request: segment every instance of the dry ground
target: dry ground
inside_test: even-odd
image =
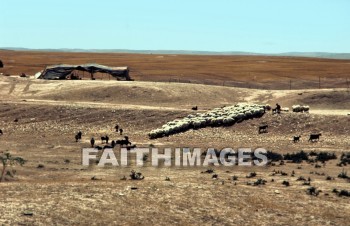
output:
[[[3,62],[5,66],[0,72],[7,74],[19,74],[23,72],[32,75],[42,70],[48,65],[65,63],[70,64],[97,63],[110,66],[130,66],[130,76],[138,81],[161,81],[186,82],[212,84],[250,88],[277,89],[290,89],[290,81],[293,89],[306,88],[319,88],[319,78],[321,78],[321,87],[326,88],[348,88],[350,85],[350,60],[321,59],[317,58],[289,57],[253,56],[216,56],[194,55],[168,55],[144,54],[100,53],[75,53],[53,52],[13,51],[0,50],[0,58]],[[108,75],[103,78],[108,80]]]
[[[122,137],[112,131],[116,122],[122,127],[133,143],[143,147],[155,146],[216,148],[231,147],[262,147],[275,152],[284,153],[302,150],[328,151],[335,152],[338,156],[345,151],[350,151],[350,115],[350,95],[346,89],[271,91],[205,85],[146,82],[86,81],[45,81],[14,77],[0,77],[0,127],[5,132],[0,138],[0,151],[10,150],[14,155],[24,157],[28,162],[22,167],[16,167],[18,174],[15,180],[0,184],[0,224],[49,225],[105,224],[134,225],[144,224],[217,225],[348,225],[350,218],[350,198],[339,197],[331,192],[333,188],[350,190],[350,183],[337,177],[342,168],[336,166],[337,160],[331,161],[321,168],[305,163],[266,167],[225,167],[214,168],[219,177],[218,181],[211,179],[212,174],[200,174],[205,168],[154,168],[149,166],[138,168],[134,166],[113,168],[81,167],[81,148],[89,146],[89,139],[94,136],[100,146],[99,136],[107,134],[115,140]],[[188,115],[192,106],[198,105],[200,111],[244,101],[273,104],[277,102],[290,108],[292,104],[310,104],[311,114],[286,113],[272,116],[269,112],[261,118],[247,121],[226,128],[205,128],[155,140],[149,140],[146,133],[170,120]],[[295,179],[300,176],[311,177],[312,185],[323,191],[318,197],[306,195],[306,187]],[[253,171],[269,182],[263,186],[255,187],[245,184],[256,179],[246,179],[246,175]],[[119,180],[135,168],[146,177],[143,181]],[[321,141],[316,143],[306,142],[310,132],[322,132]],[[256,127],[263,123],[269,123],[269,133],[259,135]],[[286,171],[288,176],[270,176],[273,169]],[[79,130],[83,131],[82,142],[75,143],[74,134]],[[291,137],[298,134],[302,134],[302,142],[295,144],[291,143]],[[292,185],[286,188],[281,184],[283,180],[288,180]],[[239,176],[236,185],[230,178],[234,175]],[[33,216],[23,216],[24,211],[33,212]],[[332,181],[326,181],[326,175],[336,178]],[[93,175],[102,180],[92,181]],[[294,169],[296,177],[289,175]],[[41,163],[45,168],[36,168]],[[165,181],[165,177],[170,177],[171,181]],[[344,169],[350,171],[348,165]]]

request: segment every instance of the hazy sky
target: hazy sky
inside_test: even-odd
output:
[[[120,49],[153,50],[193,50],[216,51],[243,51],[273,53],[297,51],[303,51],[350,52],[350,0],[138,0],[13,0],[0,0],[0,47],[53,48]]]

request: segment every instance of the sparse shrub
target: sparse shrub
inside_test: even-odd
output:
[[[337,159],[337,155],[336,157],[335,153],[323,152],[321,152],[317,154],[316,159],[318,161],[324,162],[327,161],[335,159]]]
[[[98,180],[103,180],[101,179],[100,179],[95,176],[91,177],[91,180],[95,180],[93,181]]]
[[[2,182],[5,178],[7,176],[14,177],[15,173],[16,175],[16,170],[8,170],[8,167],[14,166],[14,165],[18,164],[22,166],[27,161],[20,157],[13,157],[10,153],[6,152],[7,153],[0,153],[0,161],[2,164],[2,168],[0,176],[0,182]]]
[[[297,179],[297,181],[306,181],[306,180],[303,176],[299,176]]]
[[[290,186],[290,183],[288,181],[284,181],[283,180],[282,185],[286,186]]]
[[[42,164],[38,164],[37,168],[40,168],[38,169],[43,168],[44,168],[44,165]]]
[[[309,181],[304,181],[302,185],[305,186],[310,186],[311,184],[311,182]]]
[[[281,171],[280,174],[281,172],[281,176],[288,176],[288,173]]]
[[[306,152],[302,151],[299,152],[290,154],[288,153],[284,155],[284,160],[290,160],[294,163],[301,163],[304,159],[305,161],[309,160],[308,154]]]
[[[251,172],[250,174],[245,177],[247,178],[252,178],[257,176],[256,172]]]
[[[144,178],[144,177],[141,172],[137,172],[133,170],[132,169],[130,176],[131,180],[143,180]]]
[[[341,190],[338,194],[340,197],[343,196],[350,197],[350,191],[345,190]]]
[[[271,162],[275,162],[278,161],[283,160],[283,155],[280,154],[275,152],[269,151],[267,151],[266,155],[267,159],[273,161]]]
[[[256,186],[261,185],[265,185],[267,181],[260,178],[258,180],[257,178],[257,182],[256,180],[253,185]]]
[[[330,176],[328,176],[327,175],[326,180],[333,180],[335,179]]]
[[[311,151],[309,154],[309,156],[317,156],[317,152],[315,151]]]
[[[200,172],[203,173],[208,173],[209,174],[214,173],[214,170],[212,169],[208,169],[205,171]]]
[[[348,175],[347,174],[347,170],[346,172],[343,168],[342,172],[338,175],[339,178],[348,179],[349,179]]]
[[[350,197],[350,191],[344,190],[338,191],[338,190],[334,188],[332,191],[332,192],[336,194],[340,197],[344,196],[349,197]]]
[[[342,153],[341,157],[340,158],[340,162],[336,165],[341,167],[343,166],[347,166],[347,164],[350,164],[350,152],[345,152],[347,153]]]
[[[319,191],[314,187],[309,187],[307,190],[307,194],[311,195],[318,196],[320,191]]]
[[[238,176],[234,176],[236,175],[232,176],[232,180],[235,181],[239,180],[238,179]]]

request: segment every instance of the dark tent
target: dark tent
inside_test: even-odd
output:
[[[40,72],[35,75],[35,78],[42,79],[65,79],[68,77],[67,76],[71,75],[74,70],[83,71],[90,73],[91,77],[92,78],[93,78],[93,74],[98,72],[102,73],[106,73],[111,75],[117,79],[120,80],[125,80],[130,81],[131,79],[129,76],[129,71],[128,67],[110,67],[102,65],[95,64],[73,65],[67,65],[64,64],[60,65],[54,65],[46,67],[43,71]]]
[[[0,59],[0,68],[3,68],[3,63]]]

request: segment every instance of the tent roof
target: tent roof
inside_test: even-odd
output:
[[[111,74],[113,76],[119,78],[125,78],[126,80],[130,80],[128,67],[110,67],[102,65],[96,64],[89,64],[75,65],[61,64],[59,65],[55,65],[47,66],[42,72],[38,73],[37,72],[36,78],[41,79],[63,79],[73,71],[75,70],[86,71],[90,73],[94,73],[98,72]]]

